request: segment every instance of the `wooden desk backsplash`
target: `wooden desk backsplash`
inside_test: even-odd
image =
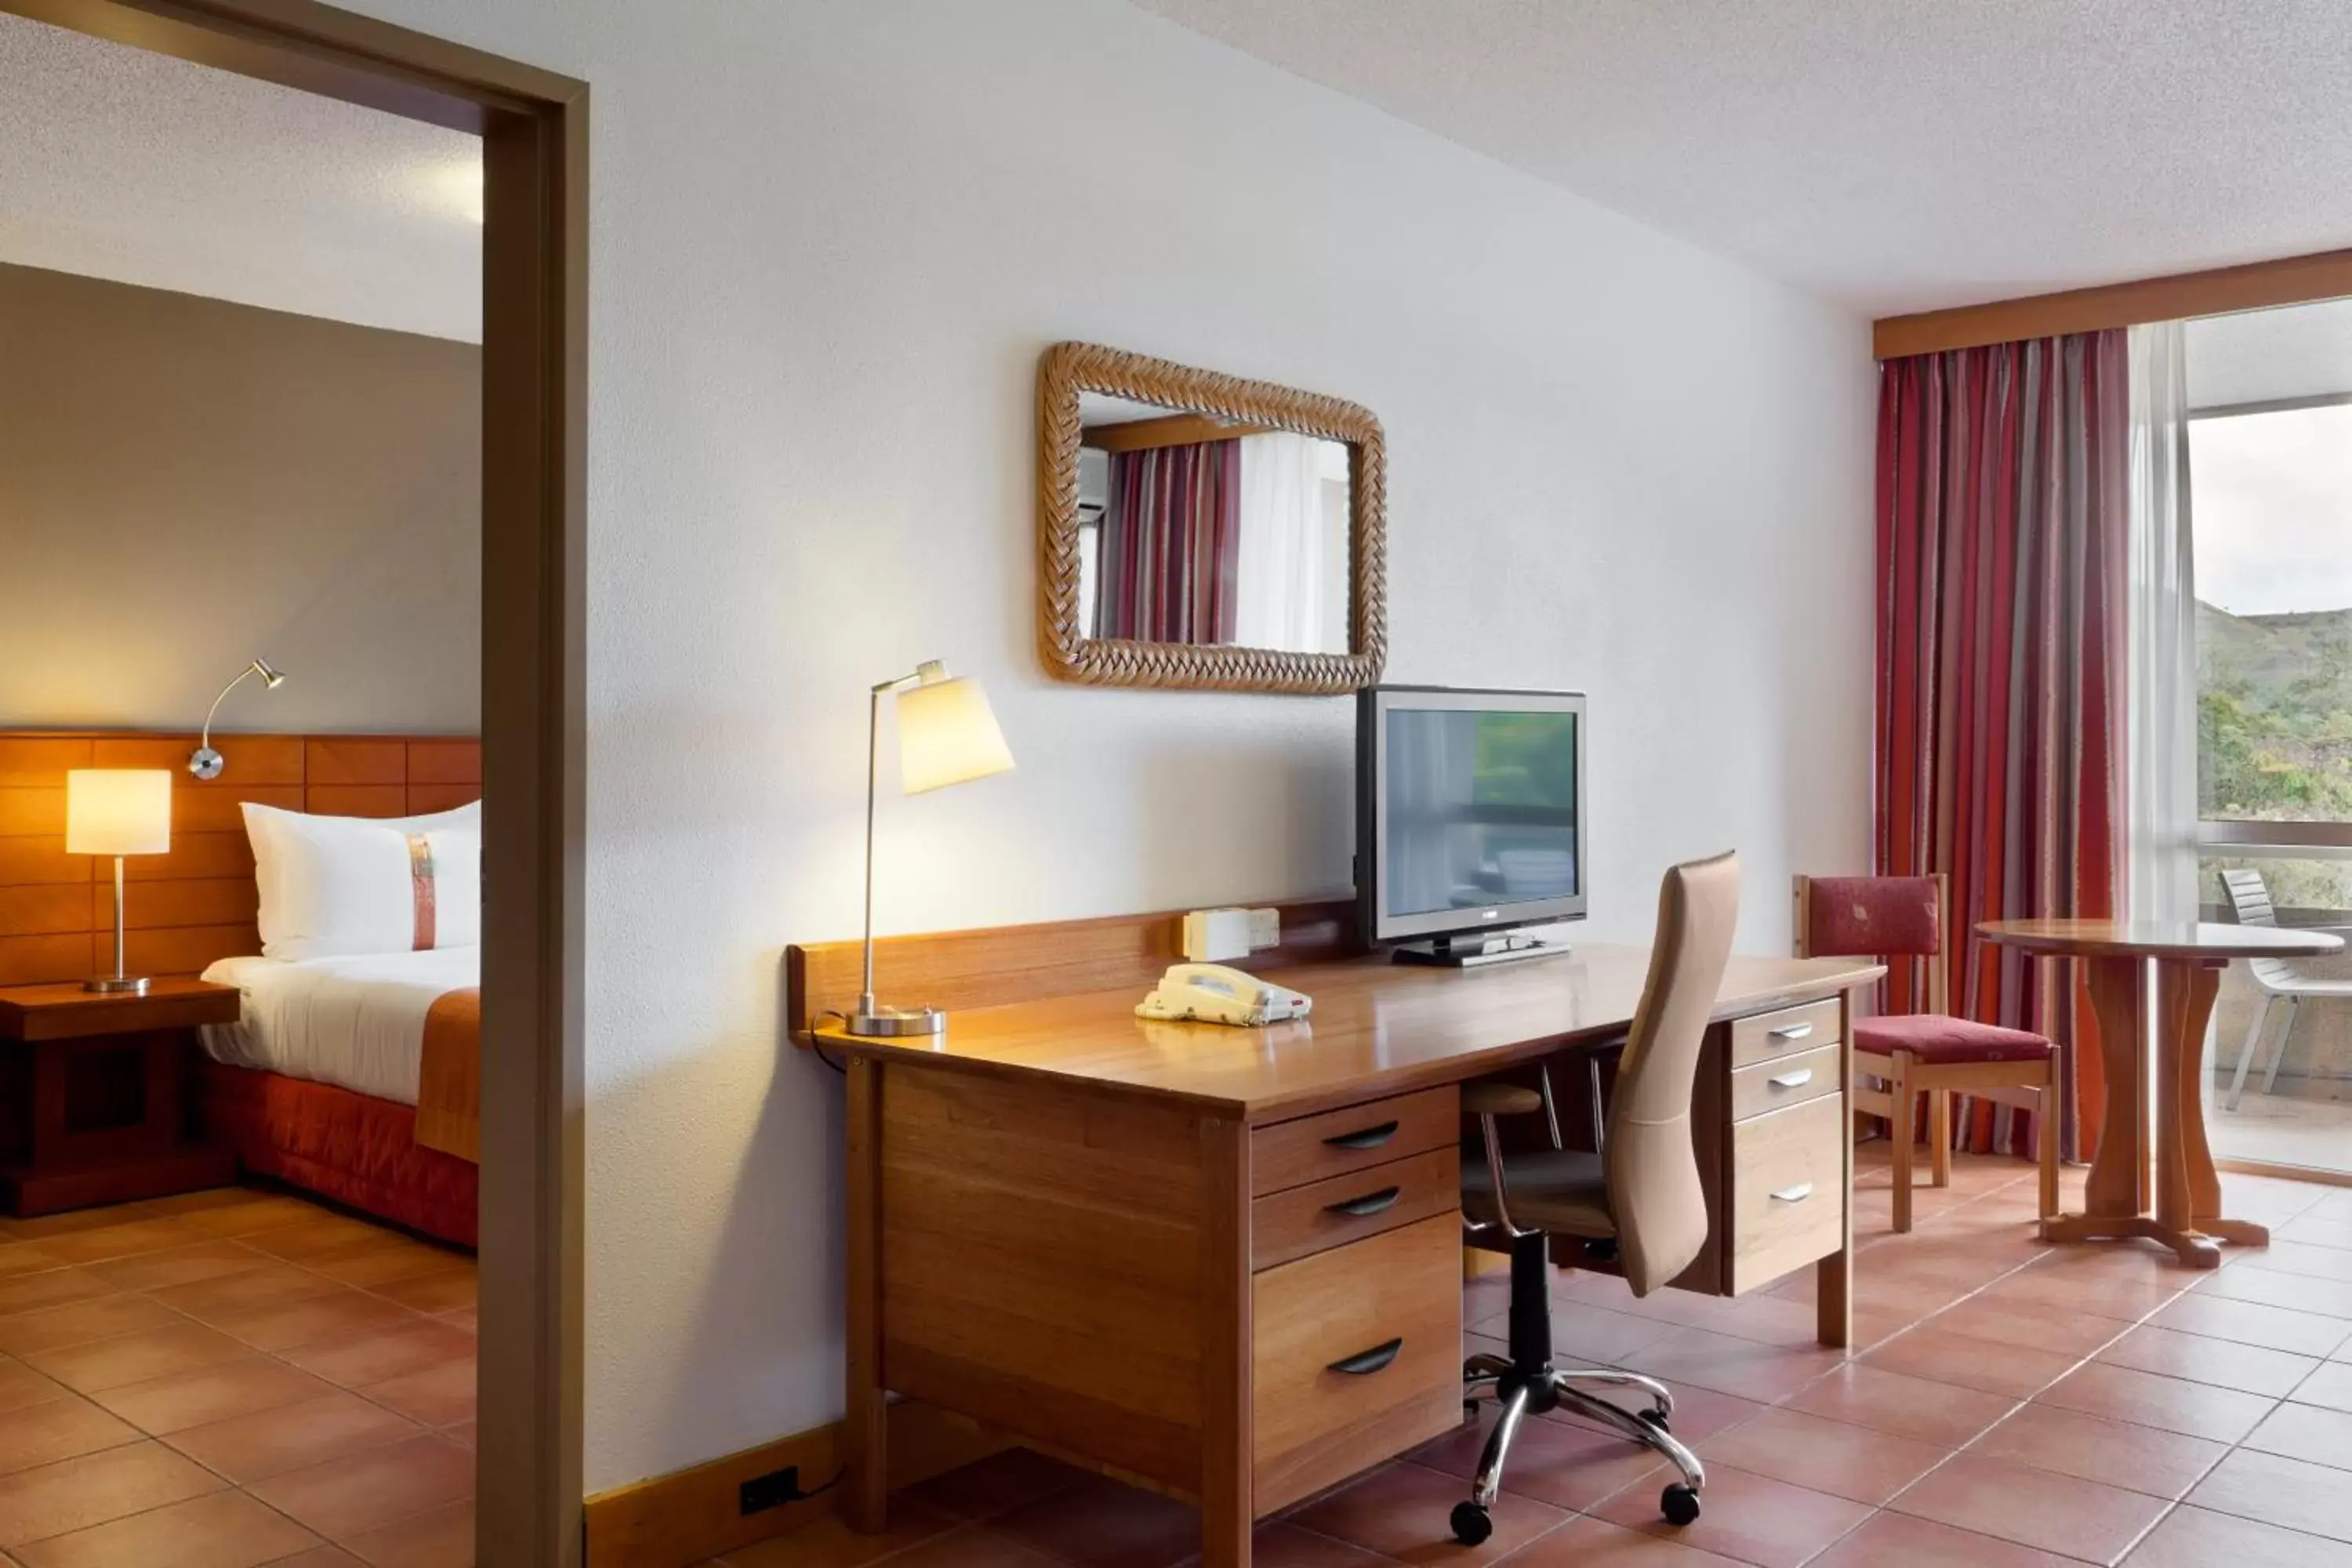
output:
[[[998,1005],[1096,990],[1130,988],[1140,997],[1174,963],[1182,963],[1181,910],[877,939],[876,989],[886,1001],[954,1010]],[[1234,967],[1267,971],[1362,954],[1353,895],[1328,895],[1310,899],[1265,901],[1248,907],[1275,907],[1281,915],[1282,944],[1229,963]],[[860,995],[863,943],[853,940],[789,947],[786,953],[787,1023],[794,1042],[806,1047],[813,1023],[826,1012],[847,1014]]]
[[[446,809],[480,797],[479,740],[470,736],[330,736],[215,733],[228,767],[215,781],[197,781],[184,764],[199,739],[194,732],[0,731],[0,985],[82,979],[111,955],[111,861],[65,852],[65,773],[77,768],[163,768],[174,773],[173,838],[169,854],[125,859],[128,964],[135,973],[194,973],[220,957],[259,952],[253,862],[238,807],[245,800],[318,814],[385,817]]]

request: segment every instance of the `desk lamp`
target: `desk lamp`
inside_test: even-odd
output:
[[[877,684],[871,689],[866,854],[863,985],[856,1009],[844,1025],[848,1034],[868,1037],[936,1035],[945,1028],[945,1014],[931,1007],[899,1008],[877,1004],[874,991],[873,910],[875,816],[879,750],[878,725],[883,698],[896,696],[902,787],[906,794],[922,793],[1012,770],[1013,762],[981,685],[971,678],[951,678],[941,662],[926,660],[914,673]]]
[[[101,993],[144,994],[149,983],[145,977],[130,977],[125,973],[124,856],[159,854],[169,851],[173,775],[167,770],[69,770],[67,774],[67,852],[113,857],[115,952],[113,973],[85,980],[84,990]]]

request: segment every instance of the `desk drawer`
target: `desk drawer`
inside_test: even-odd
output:
[[[1410,1155],[1458,1145],[1461,1137],[1458,1090],[1452,1086],[1370,1102],[1257,1129],[1252,1135],[1253,1194],[1259,1195],[1353,1173]]]
[[[1443,1215],[1260,1272],[1253,1282],[1253,1393],[1255,1511],[1262,1516],[1458,1426],[1461,1418],[1461,1327],[1460,1231],[1456,1218]]]
[[[1841,1003],[1833,999],[1732,1020],[1731,1028],[1731,1065],[1735,1069],[1761,1062],[1777,1060],[1841,1041]]]
[[[1457,1215],[1459,1200],[1459,1150],[1451,1146],[1257,1198],[1253,1205],[1253,1268],[1264,1269],[1435,1216]]]
[[[1843,1243],[1844,1146],[1848,1120],[1843,1099],[1824,1097],[1737,1124],[1732,1130],[1731,1291],[1738,1295],[1837,1250]]]
[[[1731,1075],[1731,1118],[1735,1123],[1820,1098],[1836,1095],[1840,1089],[1841,1047],[1834,1043],[1778,1059],[1735,1069]]]

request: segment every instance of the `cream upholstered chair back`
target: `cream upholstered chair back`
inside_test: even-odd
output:
[[[1624,1274],[1638,1297],[1664,1286],[1695,1261],[1708,1238],[1708,1215],[1693,1141],[1692,1101],[1698,1059],[1729,956],[1738,908],[1739,875],[1737,856],[1729,854],[1676,866],[1663,879],[1652,963],[1619,1070],[1606,1130],[1605,1174]]]

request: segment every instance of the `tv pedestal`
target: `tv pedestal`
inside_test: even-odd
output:
[[[1392,950],[1392,961],[1401,963],[1468,968],[1570,954],[1574,950],[1567,942],[1544,940],[1520,932],[1483,932],[1430,939],[1401,944]]]

